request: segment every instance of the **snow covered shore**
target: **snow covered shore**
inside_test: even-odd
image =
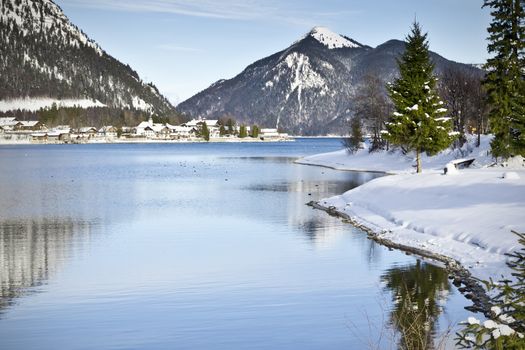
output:
[[[415,159],[415,155],[411,154],[406,155],[402,154],[400,150],[389,152],[377,152],[369,153],[368,148],[366,147],[351,155],[344,149],[338,151],[310,156],[299,159],[295,162],[299,164],[322,166],[338,170],[383,172],[389,174],[410,173],[414,172]],[[446,150],[435,156],[431,157],[424,155],[422,157],[423,168],[425,171],[432,170],[436,170],[441,171],[447,162],[458,158],[471,157],[476,158],[476,166],[480,167],[489,165],[494,162],[492,158],[488,153],[491,138],[487,136],[483,136],[481,140],[481,144],[479,148],[475,147],[475,138],[471,137],[461,150]]]
[[[379,178],[340,195],[319,201],[318,205],[349,217],[355,223],[365,227],[382,239],[455,259],[475,277],[486,279],[492,277],[497,280],[503,275],[508,275],[509,271],[505,264],[506,258],[505,254],[518,249],[517,236],[510,231],[525,232],[525,168],[522,163],[514,164],[509,167],[482,167],[492,161],[487,154],[489,139],[485,138],[480,148],[465,149],[461,152],[444,152],[434,157],[424,157],[427,170],[424,174],[413,174],[412,160],[398,153],[388,154],[384,152],[370,155],[361,152],[354,156],[337,152],[309,157],[298,161],[304,164],[327,166],[345,170],[372,170],[399,174]],[[461,170],[454,174],[442,175],[442,169],[449,160],[470,155],[477,160],[477,168]]]

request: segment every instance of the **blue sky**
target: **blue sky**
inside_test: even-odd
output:
[[[287,47],[306,33],[314,26],[320,25],[374,47],[390,39],[404,39],[415,16],[428,34],[430,49],[449,59],[467,63],[483,63],[488,56],[486,49],[486,30],[490,21],[489,11],[481,8],[482,0],[327,0],[321,1],[231,0],[56,0],[70,19],[110,54],[133,67],[145,81],[153,81],[165,96],[176,104],[204,89],[217,80],[234,76],[251,63]]]

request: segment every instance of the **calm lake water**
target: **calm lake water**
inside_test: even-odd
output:
[[[378,175],[344,172],[293,164],[294,158],[341,148],[338,140],[310,139],[290,143],[234,144],[51,145],[45,146],[2,146],[0,150],[0,349],[362,349],[380,341],[379,348],[395,348],[396,340],[428,339],[466,317],[463,307],[470,304],[451,285],[444,270],[397,251],[391,251],[368,240],[362,231],[305,205],[308,201],[342,193]]]

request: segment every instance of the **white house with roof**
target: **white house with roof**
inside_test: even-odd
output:
[[[13,117],[1,117],[0,120],[0,126],[10,126],[15,124],[18,122],[19,122],[17,118]]]
[[[181,125],[177,126],[168,124],[165,125],[170,129],[172,138],[179,139],[185,139],[195,137],[197,133],[197,131],[196,127],[186,126]]]
[[[141,122],[138,126],[134,128],[134,134],[138,136],[147,136],[153,132],[153,129],[150,127],[153,125],[153,121],[152,118],[150,118],[148,119],[150,120]]]
[[[155,134],[156,139],[157,138],[164,139],[169,139],[171,134],[171,130],[164,124],[160,124],[156,123],[151,127]]]
[[[277,129],[273,128],[262,128],[259,133],[259,137],[261,140],[270,141],[275,141],[290,140],[289,134],[285,133],[279,133]]]
[[[219,127],[218,120],[209,120],[202,118],[198,118],[200,119],[192,119],[192,120],[182,124],[181,125],[185,126],[196,127],[202,124],[202,123],[206,123],[207,127],[210,128],[215,127]]]
[[[83,139],[88,139],[88,140],[93,138],[96,137],[97,133],[97,129],[94,127],[82,127],[78,129],[78,136]]]
[[[170,138],[171,132],[170,128],[165,124],[159,123],[154,123],[151,117],[146,121],[141,122],[138,126],[134,128],[134,135],[149,138],[153,138],[168,139]]]
[[[104,126],[97,131],[97,135],[98,137],[113,138],[117,138],[118,134],[118,131],[116,127],[112,126]]]
[[[11,131],[15,130],[19,128],[24,124],[16,118],[14,117],[3,117],[1,118],[0,119],[0,128],[1,126],[4,131]]]
[[[220,137],[220,126],[218,122],[218,120],[209,120],[202,118],[198,118],[200,119],[192,119],[192,120],[185,123],[181,124],[181,126],[192,127],[196,129],[194,130],[198,130],[201,126],[201,125],[205,123],[208,128],[210,134],[210,138],[216,138]]]
[[[45,125],[40,122],[35,120],[27,121],[21,121],[14,117],[4,117],[0,119],[0,127],[5,131],[12,131],[23,132],[45,130],[47,129]]]

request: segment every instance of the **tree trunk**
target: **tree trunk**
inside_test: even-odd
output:
[[[477,147],[480,147],[481,141],[481,136],[483,125],[483,118],[481,114],[483,112],[479,111],[478,110],[477,128]]]
[[[421,159],[420,150],[418,149],[416,150],[417,156],[417,173],[421,173],[422,172]]]

